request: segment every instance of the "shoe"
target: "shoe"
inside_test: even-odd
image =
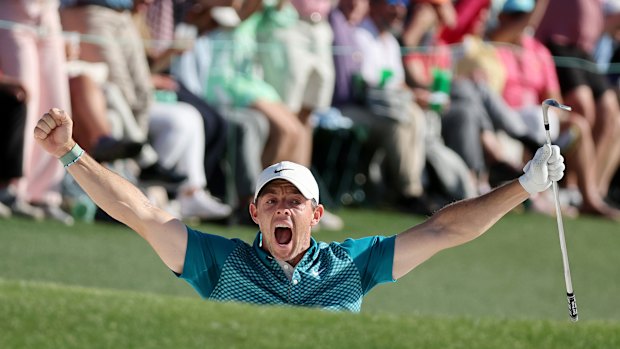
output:
[[[16,195],[13,187],[8,186],[6,187],[0,188],[0,202],[7,206],[9,206],[14,202],[16,198]]]
[[[37,221],[42,221],[45,217],[45,213],[43,209],[32,205],[22,200],[16,199],[10,206],[13,215],[20,217],[28,218],[33,219]]]
[[[93,148],[91,152],[92,157],[99,162],[110,162],[118,159],[131,158],[136,156],[142,151],[143,143],[124,140],[118,140],[108,137],[102,137]]]
[[[164,168],[160,163],[156,163],[140,171],[139,180],[146,182],[154,182],[170,184],[179,184],[188,178],[186,176],[178,173],[171,169]]]
[[[60,222],[68,226],[74,225],[75,221],[73,217],[69,214],[64,211],[58,206],[54,205],[45,204],[39,207],[44,211],[45,218],[55,220]]]
[[[325,209],[323,215],[319,223],[315,226],[315,230],[323,229],[328,230],[335,231],[344,229],[344,223],[342,219],[336,215],[326,210]]]
[[[182,218],[186,219],[196,217],[205,220],[216,220],[225,218],[231,215],[233,209],[228,205],[211,196],[208,192],[201,190],[195,192],[191,195],[181,195],[178,199],[180,207],[180,213]]]
[[[0,202],[0,218],[10,218],[12,215],[11,209],[7,206]]]

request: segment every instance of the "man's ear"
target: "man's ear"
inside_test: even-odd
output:
[[[249,205],[249,212],[252,219],[257,225],[259,224],[257,214],[257,207],[255,203],[253,202],[252,201]]]
[[[323,205],[319,204],[313,213],[313,218],[311,222],[311,226],[314,226],[318,224],[324,213],[324,209]]]

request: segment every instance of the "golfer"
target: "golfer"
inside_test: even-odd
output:
[[[317,183],[308,168],[286,161],[270,166],[261,173],[256,186],[255,199],[249,206],[251,217],[260,228],[252,245],[237,239],[230,239],[193,230],[168,213],[152,205],[142,192],[123,178],[101,166],[81,149],[72,138],[72,120],[63,110],[52,109],[39,120],[34,132],[35,139],[48,152],[57,157],[96,204],[117,220],[127,225],[145,239],[169,268],[192,285],[202,297],[225,301],[238,301],[261,304],[285,304],[355,311],[360,311],[363,296],[377,284],[395,281],[441,250],[465,243],[481,235],[505,214],[533,194],[544,190],[563,177],[564,163],[558,147],[547,145],[539,149],[525,168],[522,176],[482,196],[450,204],[437,212],[425,222],[390,237],[376,236],[336,243],[316,242],[311,236],[311,228],[319,222],[325,210],[320,203]]]

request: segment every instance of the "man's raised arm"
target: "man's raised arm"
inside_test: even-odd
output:
[[[558,147],[545,145],[538,150],[533,158],[524,168],[525,173],[518,179],[508,183],[482,196],[453,203],[440,210],[426,221],[399,234],[396,239],[395,246],[393,270],[393,278],[398,279],[441,250],[468,242],[483,234],[502,217],[532,194],[546,190],[550,186],[552,181],[557,181],[562,178],[565,165]]]
[[[182,273],[186,249],[187,233],[185,225],[168,213],[152,205],[142,192],[128,181],[102,166],[85,153],[81,152],[79,147],[72,138],[72,120],[64,111],[54,108],[42,116],[34,130],[34,136],[38,143],[49,153],[58,158],[71,163],[65,166],[69,172],[94,202],[112,217],[133,229],[147,241],[170,269],[177,273]]]

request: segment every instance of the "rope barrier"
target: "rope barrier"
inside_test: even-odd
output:
[[[595,73],[608,74],[620,74],[620,63],[609,63],[607,71],[603,71],[597,63],[574,57],[567,57],[553,56],[554,63],[557,67],[572,68],[577,68]],[[11,30],[28,32],[41,38],[44,38],[51,35],[50,31],[44,26],[37,26],[4,20],[0,20],[0,30]],[[112,39],[97,35],[87,34],[70,31],[63,31],[62,34],[65,38],[70,38],[78,43],[85,43],[99,45],[103,45],[111,41],[123,43],[123,38],[116,38]],[[143,41],[146,48],[174,47],[187,47],[188,39],[158,40],[151,39]],[[431,54],[437,51],[437,46],[420,46],[418,47],[402,47],[401,52],[402,56],[414,53],[425,54]],[[358,51],[355,48],[346,46],[332,46],[332,51],[334,55],[349,55]],[[462,57],[466,50],[466,45],[462,44],[447,45],[453,57]],[[221,40],[212,41],[214,47],[234,47],[233,41]],[[488,44],[496,47],[510,47],[514,50],[520,50],[520,47],[512,44],[493,42],[488,42]],[[277,46],[277,44],[263,43],[256,43],[256,48],[258,51],[267,50]]]

